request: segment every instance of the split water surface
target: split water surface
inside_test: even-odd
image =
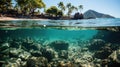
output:
[[[116,18],[112,19],[101,18],[103,19],[95,19],[75,20],[24,20],[4,21],[0,21],[0,65],[3,67],[11,66],[18,67],[39,67],[43,66],[48,67],[50,66],[55,67],[63,67],[62,65],[68,66],[71,67],[89,67],[89,66],[93,67],[97,67],[98,64],[101,67],[105,66],[106,65],[109,67],[113,66],[111,65],[116,65],[116,62],[119,66],[119,62],[113,61],[115,60],[119,60],[120,62],[120,58],[117,56],[120,56],[120,51],[119,53],[120,47],[120,19]],[[114,59],[112,54],[116,51],[116,55],[118,58]],[[41,62],[42,59],[45,62]],[[17,64],[20,63],[22,64]]]

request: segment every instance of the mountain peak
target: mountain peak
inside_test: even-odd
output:
[[[89,11],[95,11],[91,9],[88,9],[90,10],[86,10]]]
[[[106,14],[100,13],[96,11],[89,9],[91,10],[86,11],[84,14],[84,18],[88,19],[91,18],[114,18],[114,17]]]

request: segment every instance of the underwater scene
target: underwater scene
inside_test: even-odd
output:
[[[24,20],[4,21],[0,21],[0,67],[116,67],[116,65],[120,66],[120,19],[118,18],[109,19],[103,18],[105,19],[100,18],[102,19],[95,19],[75,20]]]

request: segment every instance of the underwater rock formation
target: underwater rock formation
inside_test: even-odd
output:
[[[110,56],[109,54],[109,60],[112,61],[108,63],[108,66],[111,67],[115,66],[119,67],[120,65],[120,49],[117,49],[119,50],[115,50]]]
[[[102,46],[103,47],[105,45],[105,41],[101,39],[94,39],[93,41],[92,39],[90,45],[88,45],[88,49],[91,51],[93,51],[100,50]]]
[[[64,41],[58,40],[59,41],[54,41],[49,44],[47,45],[49,45],[55,49],[56,50],[68,50],[69,44],[68,43]]]
[[[31,57],[31,58],[27,60],[27,66],[25,67],[48,67],[47,63],[48,65],[48,60],[44,57]]]
[[[97,50],[94,55],[95,58],[102,59],[107,59],[109,55],[113,52],[113,50],[111,46],[111,43],[107,43],[103,46],[101,46],[101,49]]]
[[[37,57],[38,57],[42,56],[42,52],[37,50],[30,50],[31,55]]]
[[[10,44],[8,43],[2,43],[4,44],[0,44],[1,45],[0,48],[0,53],[3,53],[7,51],[7,49],[9,49]]]
[[[58,54],[59,58],[67,59],[68,57],[68,51],[64,50],[61,50]]]
[[[42,48],[41,50],[43,58],[44,57],[48,59],[48,63],[49,62],[54,58],[55,58],[55,51],[52,49],[48,47],[49,48]]]
[[[109,47],[106,47],[102,48],[102,49],[95,52],[94,57],[100,59],[107,59],[110,54],[112,53],[112,49]]]
[[[20,53],[21,53],[25,50],[14,48],[10,48],[9,51],[9,55],[12,57],[18,57]]]
[[[120,45],[118,44],[114,44],[103,41],[105,40],[99,39],[93,39],[87,42],[83,43],[80,41],[78,42],[82,45],[76,45],[76,43],[71,44],[64,41],[59,40],[51,42],[47,41],[47,43],[44,43],[44,45],[39,42],[35,41],[31,39],[22,39],[16,40],[10,39],[10,42],[9,40],[6,42],[4,41],[0,43],[0,67],[106,67],[104,66],[110,67],[114,67],[116,65],[120,65]],[[15,45],[16,43],[16,47]],[[83,45],[85,46],[82,46]]]
[[[5,60],[9,58],[9,55],[8,57],[9,53],[9,48],[10,44],[8,43],[3,43],[1,44],[0,45],[0,60]]]
[[[22,65],[22,62],[20,58],[9,58],[11,59],[7,60],[7,62],[6,62],[1,66],[4,67],[24,67],[24,62]]]
[[[35,50],[39,50],[40,49],[40,45],[39,45],[35,43],[23,42],[22,44],[23,48],[27,49],[28,51],[32,49]]]

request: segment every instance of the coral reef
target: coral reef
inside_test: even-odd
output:
[[[75,46],[74,47],[74,42],[73,45],[70,45],[68,42],[59,40],[51,42],[47,41],[49,42],[45,44],[44,45],[39,42],[35,41],[30,38],[25,38],[27,39],[17,39],[19,40],[10,39],[6,41],[5,40],[1,41],[0,46],[0,67],[107,67],[114,67],[116,65],[120,66],[120,53],[119,44],[114,44],[106,42],[101,39],[95,39],[91,40],[86,43],[82,43],[82,40],[81,43],[82,44],[87,46],[80,46],[79,44]],[[89,45],[86,45],[87,44]]]

